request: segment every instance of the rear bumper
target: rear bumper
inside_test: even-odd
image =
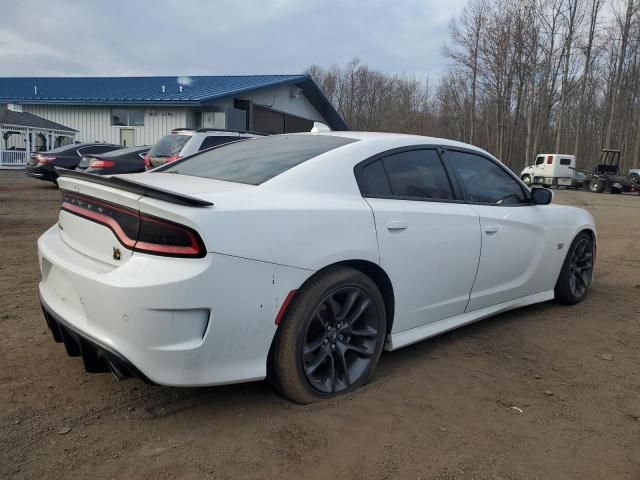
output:
[[[45,301],[40,297],[41,306],[45,320],[55,341],[64,344],[67,354],[71,357],[81,357],[86,371],[92,373],[112,372],[119,379],[138,378],[149,384],[154,384],[135,366],[120,353],[75,329],[67,322],[49,308]]]
[[[57,179],[58,175],[53,167],[48,165],[27,165],[25,169],[25,174],[33,178],[37,178],[42,180],[53,181]]]
[[[265,378],[267,356],[276,328],[274,321],[281,304],[288,292],[299,287],[312,272],[305,270],[212,253],[201,259],[181,259],[135,253],[118,265],[105,264],[79,251],[65,242],[57,225],[43,234],[37,242],[42,276],[39,291],[44,312],[56,340],[64,342],[68,353],[82,357],[88,372],[122,370],[125,376],[139,377],[151,383],[172,386],[199,386],[225,384]]]

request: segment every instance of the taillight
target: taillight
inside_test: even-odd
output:
[[[553,162],[553,156],[551,155],[550,154],[547,158],[547,164],[552,164]]]
[[[54,160],[55,162],[56,157],[51,156],[47,156],[39,155],[37,158],[37,163],[40,164],[46,164],[53,163]]]
[[[63,191],[61,209],[68,212],[105,226],[111,230],[122,245],[131,250],[150,254],[177,257],[193,257],[200,258],[206,256],[206,249],[198,233],[186,226],[156,217],[140,213],[136,210],[125,207],[84,195]]]
[[[165,159],[165,163],[170,163],[175,161],[181,158],[180,156],[173,156],[169,157],[166,157]]]
[[[145,169],[151,169],[152,167],[152,166],[149,155],[145,155],[144,158],[144,165]]]
[[[111,161],[99,160],[93,160],[90,164],[89,168],[105,168],[112,167],[115,163]]]

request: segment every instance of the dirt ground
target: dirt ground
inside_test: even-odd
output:
[[[148,386],[137,380],[119,382],[108,374],[91,375],[84,373],[80,359],[67,357],[62,345],[54,343],[42,317],[37,298],[38,271],[36,237],[56,221],[61,196],[53,185],[26,178],[22,172],[0,171],[0,478],[219,478],[461,479],[640,479],[640,200],[639,196],[595,194],[579,191],[557,191],[556,201],[586,207],[594,214],[600,232],[594,288],[584,303],[570,308],[547,303],[504,314],[384,356],[371,383],[348,398],[311,406],[292,405],[275,394],[265,383],[195,389],[177,389]]]

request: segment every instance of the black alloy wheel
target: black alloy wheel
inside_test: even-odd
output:
[[[557,302],[570,305],[578,303],[584,299],[592,283],[595,256],[595,252],[593,240],[590,234],[586,232],[581,232],[573,241],[562,268],[555,289],[555,297]]]
[[[380,325],[376,310],[371,297],[367,292],[356,286],[346,286],[331,292],[317,307],[307,325],[302,352],[302,359],[305,376],[311,385],[320,392],[327,394],[338,393],[346,389],[359,379],[368,368],[376,351],[376,346]]]
[[[361,271],[348,267],[339,266],[328,268],[312,277],[297,291],[280,324],[270,355],[269,378],[284,396],[297,403],[306,404],[335,397],[357,389],[367,383],[380,358],[387,332],[385,301],[375,282]]]
[[[570,263],[570,270],[571,274],[569,283],[572,295],[577,298],[584,297],[590,285],[593,271],[593,254],[591,242],[586,238],[582,238],[575,246]]]

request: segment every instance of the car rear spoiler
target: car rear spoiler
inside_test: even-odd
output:
[[[163,200],[171,203],[196,207],[209,207],[214,205],[213,203],[190,196],[177,193],[125,179],[118,177],[108,177],[61,168],[55,167],[56,172],[61,177],[73,178],[88,182],[102,185],[126,191],[148,197]]]

